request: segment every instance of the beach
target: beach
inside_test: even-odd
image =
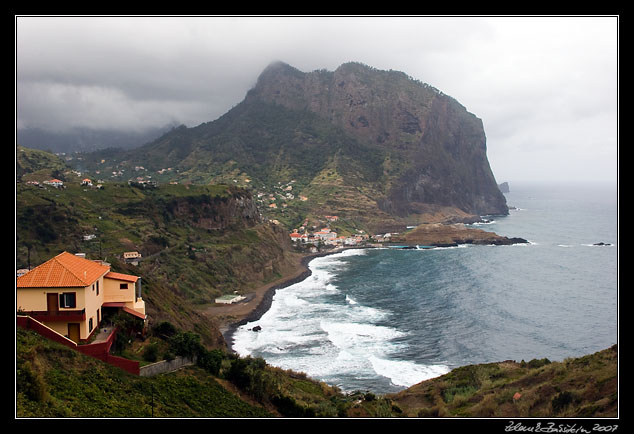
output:
[[[309,377],[338,387],[344,391],[366,390],[376,394],[392,393],[457,367],[506,360],[546,359],[558,361],[593,353],[609,347],[618,341],[618,258],[617,209],[614,197],[602,189],[593,194],[588,189],[518,186],[508,196],[514,207],[509,216],[497,216],[486,225],[488,229],[497,234],[520,234],[531,242],[508,245],[467,243],[433,248],[411,249],[408,242],[396,245],[382,244],[383,248],[350,250],[310,261],[310,276],[295,284],[276,291],[269,309],[257,319],[236,328],[231,335],[231,350],[243,357],[260,357],[272,366],[304,373]]]
[[[246,294],[246,298],[240,302],[227,305],[216,305],[206,308],[203,313],[207,316],[215,320],[221,332],[229,350],[231,350],[232,336],[236,329],[242,325],[259,319],[270,308],[275,291],[302,281],[311,275],[311,271],[308,266],[309,262],[316,258],[338,253],[351,247],[346,248],[344,247],[331,250],[324,252],[309,254],[301,257],[295,270],[291,272],[284,277],[277,280],[261,286],[252,293]],[[357,249],[360,247],[353,247]]]

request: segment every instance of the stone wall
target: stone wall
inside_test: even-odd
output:
[[[187,366],[191,365],[195,363],[195,359],[185,357],[177,356],[176,358],[170,361],[164,360],[148,365],[140,367],[140,376],[152,376],[157,375],[162,373],[171,372],[181,368]]]

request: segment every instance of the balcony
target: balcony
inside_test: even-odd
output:
[[[49,311],[21,311],[17,314],[30,316],[34,319],[41,322],[69,322],[84,321],[86,318],[85,309],[80,310],[71,310]]]

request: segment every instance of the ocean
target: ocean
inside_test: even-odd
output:
[[[616,187],[571,185],[556,186],[511,184],[511,191],[505,194],[510,210],[510,215],[486,217],[490,221],[477,227],[503,235],[528,239],[530,243],[507,246],[464,246],[418,250],[389,249],[353,249],[312,260],[309,265],[312,274],[303,281],[276,291],[270,309],[258,320],[239,327],[233,335],[232,349],[242,356],[262,357],[271,365],[302,372],[313,378],[339,387],[345,392],[368,391],[380,394],[396,392],[424,380],[442,375],[459,366],[508,360],[516,361],[546,358],[557,361],[588,354],[607,348],[618,342],[618,208]]]

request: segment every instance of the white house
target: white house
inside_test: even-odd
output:
[[[57,188],[62,187],[63,187],[63,181],[62,181],[58,179],[51,179],[53,180],[44,181],[43,183]]]
[[[230,304],[238,302],[244,300],[246,297],[240,295],[234,294],[233,295],[229,294],[230,295],[224,295],[215,299],[215,303],[224,304]]]

